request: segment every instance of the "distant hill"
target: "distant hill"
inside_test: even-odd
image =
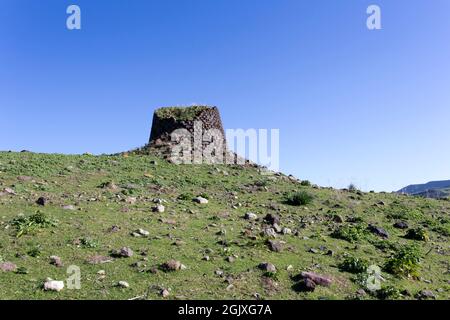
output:
[[[450,180],[445,180],[441,181],[434,181],[423,184],[410,185],[397,191],[397,193],[406,194],[425,197],[428,198],[445,198],[450,196]]]

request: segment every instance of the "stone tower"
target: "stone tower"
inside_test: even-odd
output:
[[[222,134],[224,154],[228,154],[226,150],[227,146],[225,137],[225,133],[218,108],[213,106],[192,106],[190,107],[173,107],[159,108],[154,112],[151,132],[148,147],[154,152],[167,158],[170,154],[170,148],[174,143],[171,138],[171,134],[178,129],[185,129],[191,134],[193,139],[195,132],[200,125],[203,132],[211,129],[215,129]]]

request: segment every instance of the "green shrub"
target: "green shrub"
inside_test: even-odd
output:
[[[368,261],[364,259],[348,256],[343,262],[339,264],[339,269],[342,271],[353,273],[361,273],[366,271],[369,265]]]
[[[55,226],[57,225],[57,221],[53,219],[48,217],[42,212],[38,212],[30,216],[21,216],[12,220],[10,224],[15,227],[16,231],[16,237],[18,238],[24,235],[41,228],[45,228]]]
[[[392,300],[399,299],[401,296],[400,290],[396,288],[393,286],[386,286],[375,292],[378,299],[385,300]]]
[[[427,241],[429,240],[429,236],[427,231],[425,229],[418,227],[420,228],[413,229],[409,229],[406,234],[405,237],[405,238],[413,240],[423,241]]]
[[[312,202],[313,198],[314,197],[310,194],[304,191],[300,191],[291,194],[287,196],[286,201],[286,203],[295,206],[301,206],[306,205]]]
[[[403,276],[417,278],[419,277],[420,262],[421,258],[421,254],[419,248],[415,246],[402,246],[387,260],[384,266],[385,271],[392,274],[399,276]]]
[[[350,192],[354,192],[358,191],[358,189],[355,184],[351,183],[348,187],[348,189]]]
[[[300,184],[302,185],[300,186],[311,186],[311,182],[308,180],[302,180]]]
[[[80,241],[80,245],[84,248],[94,248],[98,247],[99,244],[98,243],[96,240],[89,238],[81,238]]]
[[[180,194],[177,198],[179,200],[189,200],[189,201],[193,199],[194,197],[192,193],[182,193],[184,194]]]
[[[333,237],[339,239],[345,240],[352,243],[357,241],[364,237],[366,232],[365,228],[359,225],[342,225],[335,229],[331,235]]]

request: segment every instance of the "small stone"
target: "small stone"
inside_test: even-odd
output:
[[[231,256],[228,256],[226,259],[226,261],[232,263],[236,260],[235,257]]]
[[[206,255],[206,256],[203,257],[202,260],[207,261],[211,260],[210,259],[210,257]]]
[[[50,256],[50,264],[54,265],[58,267],[62,267],[63,265],[63,264],[60,257],[56,256]]]
[[[207,201],[209,200],[200,196],[195,198],[194,197],[193,201],[199,204],[208,204],[209,201]]]
[[[26,182],[30,181],[34,178],[27,176],[18,176],[17,178],[19,181]]]
[[[4,272],[9,272],[16,271],[17,267],[14,263],[10,262],[2,262],[4,263],[0,263],[0,270]]]
[[[119,287],[124,288],[129,288],[130,286],[128,282],[124,281],[119,281],[118,284]]]
[[[388,238],[389,236],[386,230],[380,227],[378,227],[374,225],[369,224],[368,229],[371,232],[383,238]]]
[[[430,290],[421,290],[416,296],[417,299],[422,300],[432,299],[436,299],[436,297],[434,293]]]
[[[315,282],[307,278],[306,279],[302,279],[297,285],[297,287],[299,291],[312,292],[315,290],[316,286]]]
[[[137,198],[135,197],[129,197],[125,198],[125,203],[133,205],[134,204],[137,202]]]
[[[286,227],[285,226],[282,230],[282,234],[287,235],[292,234],[292,230]]]
[[[272,225],[277,224],[281,223],[280,222],[280,220],[279,216],[278,216],[274,214],[267,214],[264,218],[264,220],[268,223]]]
[[[5,188],[4,191],[4,193],[11,195],[16,195],[16,193],[13,189],[9,188]]]
[[[64,282],[62,281],[57,281],[49,279],[47,279],[47,280],[44,284],[44,290],[47,291],[54,291],[58,292],[64,289]]]
[[[281,242],[273,240],[269,240],[268,243],[269,249],[272,251],[277,252],[281,252],[283,250],[283,246],[282,246]]]
[[[311,248],[307,251],[314,254],[317,254],[319,251],[317,249]]]
[[[311,272],[303,272],[302,271],[301,276],[303,279],[308,279],[314,282],[315,284],[323,286],[329,286],[332,282],[331,278],[321,275]]]
[[[221,270],[217,270],[216,269],[215,274],[219,276],[223,276],[224,274],[225,273]]]
[[[150,235],[150,232],[143,229],[138,229],[137,232],[139,235],[146,237]]]
[[[392,226],[398,229],[407,229],[409,227],[407,223],[404,221],[398,221]]]
[[[41,197],[37,199],[36,204],[40,205],[41,206],[45,206],[47,201],[47,199],[43,197]]]
[[[99,255],[95,255],[90,257],[86,260],[87,263],[92,264],[101,264],[105,263],[112,262],[112,259],[109,257]]]
[[[104,270],[100,270],[96,273],[99,275],[103,275],[102,276],[106,275],[106,271]]]
[[[73,205],[66,205],[61,208],[64,210],[68,210],[72,211],[76,209],[75,208]]]
[[[366,291],[364,289],[360,289],[355,293],[359,296],[365,296],[366,295]]]
[[[275,265],[274,265],[270,263],[264,262],[260,264],[259,265],[258,267],[262,270],[268,272],[275,273],[277,271]]]
[[[234,289],[234,286],[235,285],[231,284],[227,286],[226,289],[228,291],[232,291],[230,290]]]
[[[166,289],[162,289],[164,290],[161,290],[160,294],[163,298],[167,298],[170,294],[170,292]]]
[[[275,223],[272,225],[274,230],[276,231],[274,232],[280,233],[282,232],[282,228],[276,223]]]
[[[115,252],[114,251],[114,255],[121,257],[128,258],[128,257],[132,257],[133,255],[134,254],[132,249],[128,247],[124,247],[119,250]]]
[[[286,268],[287,271],[291,271],[295,268],[291,265],[288,265]]]
[[[277,236],[277,235],[274,229],[272,228],[265,228],[263,232],[263,235],[270,238],[276,238]]]
[[[337,223],[343,223],[343,218],[339,215],[334,215],[333,217],[333,221]]]
[[[258,218],[256,214],[251,212],[249,212],[245,214],[244,218],[248,220],[256,220]]]
[[[163,213],[165,211],[165,207],[161,204],[158,205],[154,207],[153,207],[152,211],[153,209],[153,212]]]
[[[176,260],[173,260],[173,259],[166,262],[161,266],[164,271],[176,271],[181,270],[182,266],[181,262]]]

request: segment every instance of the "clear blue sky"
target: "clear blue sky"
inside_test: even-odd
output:
[[[134,0],[130,1],[100,0],[0,0],[0,150],[23,150],[57,153],[113,153],[144,145],[148,139],[153,111],[156,107],[197,103],[218,105],[226,128],[280,128],[280,170],[326,186],[344,187],[353,182],[365,190],[392,191],[409,184],[450,178],[450,1],[446,0],[291,0]],[[66,27],[66,7],[71,4],[80,5],[82,12],[82,31],[69,31]],[[369,31],[366,27],[366,7],[377,3],[382,9],[382,31]]]

